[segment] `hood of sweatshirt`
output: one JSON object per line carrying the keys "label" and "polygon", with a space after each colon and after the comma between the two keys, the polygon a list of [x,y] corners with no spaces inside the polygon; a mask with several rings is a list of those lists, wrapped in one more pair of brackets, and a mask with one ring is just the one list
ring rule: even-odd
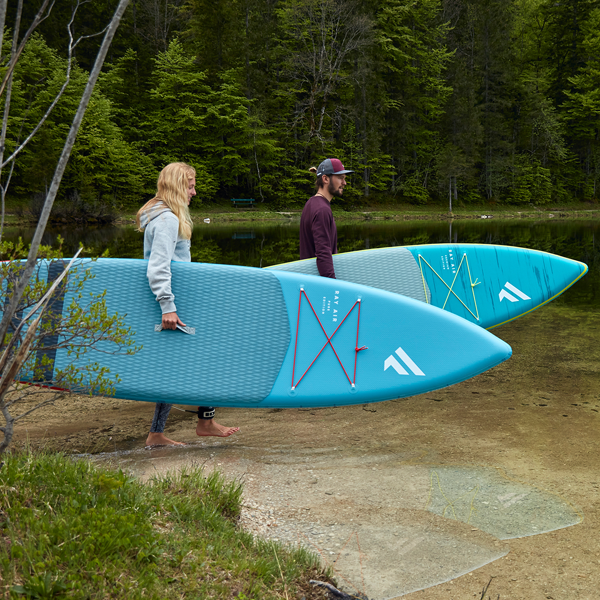
{"label": "hood of sweatshirt", "polygon": [[171,212],[169,208],[161,201],[159,201],[150,209],[144,212],[140,217],[140,229],[143,230],[147,227],[150,222],[155,219],[162,214],[166,212]]}

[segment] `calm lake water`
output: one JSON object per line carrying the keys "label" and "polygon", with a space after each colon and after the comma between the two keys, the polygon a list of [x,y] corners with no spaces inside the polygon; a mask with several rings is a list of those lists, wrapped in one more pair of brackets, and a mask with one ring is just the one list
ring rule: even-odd
{"label": "calm lake water", "polygon": [[[556,301],[572,305],[591,305],[598,309],[600,294],[600,224],[596,221],[574,221],[546,220],[542,221],[481,219],[477,220],[460,220],[451,222],[412,221],[408,222],[372,221],[338,225],[338,244],[340,252],[392,246],[443,242],[466,243],[501,244],[541,250],[585,262],[590,268],[589,273]],[[298,237],[299,219],[292,219],[289,223],[269,225],[234,224],[220,225],[200,223],[195,226],[192,241],[192,261],[262,267],[297,260],[299,256]],[[55,243],[58,234],[65,239],[65,255],[73,252],[81,242],[94,253],[99,254],[108,250],[111,257],[142,258],[144,237],[132,227],[108,227],[110,228],[65,229],[48,231],[43,243]],[[27,229],[6,230],[5,239],[21,237],[29,241],[33,232]]]}

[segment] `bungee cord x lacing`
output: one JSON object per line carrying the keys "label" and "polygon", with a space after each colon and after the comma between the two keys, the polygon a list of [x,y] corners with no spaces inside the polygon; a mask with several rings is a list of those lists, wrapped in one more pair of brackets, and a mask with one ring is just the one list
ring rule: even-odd
{"label": "bungee cord x lacing", "polygon": [[[331,336],[328,336],[323,325],[307,295],[304,288],[300,288],[297,323],[291,386],[292,391],[295,390],[304,377],[328,345],[331,347],[350,384],[354,389],[356,382],[357,358],[359,352],[368,348],[366,346],[358,347],[359,330],[360,322],[361,298],[357,299],[346,315],[339,324]],[[300,327],[300,315],[303,295],[307,301],[327,340],[321,349],[311,363],[298,380],[294,384],[298,342]],[[344,366],[333,345],[332,340],[342,325],[357,305],[358,307],[356,341],[354,352],[354,364],[353,379],[350,378]]]}
{"label": "bungee cord x lacing", "polygon": [[[470,270],[467,254],[465,252],[462,257],[451,285],[448,284],[436,271],[423,256],[419,253],[419,265],[425,293],[426,302],[429,303],[427,292],[427,287],[423,270],[422,262],[424,262],[448,289],[448,293],[442,307],[444,310],[451,295],[454,295],[457,299],[474,318],[479,322],[479,315],[476,297],[474,288],[481,283],[477,279],[473,282]],[[475,308],[475,314],[457,294],[453,289],[461,269],[463,262],[465,262],[468,273],[469,281],[473,296],[473,300]]]}

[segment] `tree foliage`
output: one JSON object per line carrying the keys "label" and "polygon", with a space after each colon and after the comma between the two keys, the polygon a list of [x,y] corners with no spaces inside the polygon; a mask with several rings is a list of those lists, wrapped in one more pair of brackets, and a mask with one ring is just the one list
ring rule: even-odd
{"label": "tree foliage", "polygon": [[[592,0],[440,0],[234,0],[138,0],[129,7],[67,174],[63,193],[75,189],[82,195],[110,198],[116,203],[141,203],[152,189],[158,172],[170,160],[186,160],[198,168],[199,200],[253,196],[279,207],[301,202],[312,188],[308,168],[335,154],[354,171],[343,203],[347,207],[369,196],[423,203],[434,201],[532,203],[597,199],[600,170],[599,129],[599,10]],[[41,35],[29,41],[26,60],[16,75],[16,98],[21,109],[10,125],[9,149],[15,145],[61,81],[65,49],[51,18],[40,26]],[[23,202],[49,178],[47,157],[55,155],[60,131],[68,124],[73,99],[91,61],[88,47],[82,44],[70,88],[14,176],[13,194]],[[85,28],[99,22],[110,2],[98,2]]]}
{"label": "tree foliage", "polygon": [[[136,199],[145,192],[146,175],[144,171],[149,165],[147,158],[125,139],[124,134],[113,119],[113,104],[98,88],[94,94],[80,131],[64,176],[62,187],[63,196],[67,196],[71,190],[78,190],[82,197],[104,199],[116,205]],[[56,50],[50,48],[41,35],[33,34],[15,70],[9,123],[6,145],[9,152],[15,149],[34,128],[58,94],[65,81],[67,69],[66,59],[62,58]],[[89,75],[75,64],[71,71],[69,83],[52,112],[39,131],[21,153],[15,165],[13,191],[17,194],[35,194],[48,189],[69,128]]]}
{"label": "tree foliage", "polygon": [[[16,423],[37,409],[50,403],[72,391],[103,395],[114,393],[114,385],[118,380],[118,374],[112,373],[98,361],[79,361],[91,352],[132,354],[137,350],[122,315],[109,313],[104,293],[91,296],[84,292],[85,284],[91,277],[84,260],[77,261],[74,267],[62,258],[60,250],[41,245],[38,253],[39,259],[34,272],[28,283],[4,341],[0,358],[0,367],[3,376],[0,381],[0,407],[5,423],[0,429],[4,436],[0,444],[0,455],[10,443]],[[0,241],[0,288],[5,297],[14,293],[16,283],[21,276],[29,249],[20,241],[16,243]],[[70,358],[64,366],[55,365],[57,351],[65,351]],[[67,289],[72,299],[68,305],[63,305]]]}

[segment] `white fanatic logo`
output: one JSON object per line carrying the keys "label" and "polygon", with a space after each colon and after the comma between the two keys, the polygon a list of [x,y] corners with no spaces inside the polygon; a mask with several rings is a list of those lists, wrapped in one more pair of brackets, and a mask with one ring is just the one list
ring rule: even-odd
{"label": "white fanatic logo", "polygon": [[[395,352],[411,371],[414,375],[421,376],[426,376],[400,346]],[[384,361],[384,371],[391,367],[400,375],[409,375],[407,371],[392,354]]]}
{"label": "white fanatic logo", "polygon": [[[524,293],[508,282],[506,282],[505,287],[512,292],[517,296],[523,300],[530,300],[530,297]],[[500,303],[505,298],[511,302],[519,302],[518,298],[517,298],[508,292],[503,288],[499,293],[499,297]]]}

